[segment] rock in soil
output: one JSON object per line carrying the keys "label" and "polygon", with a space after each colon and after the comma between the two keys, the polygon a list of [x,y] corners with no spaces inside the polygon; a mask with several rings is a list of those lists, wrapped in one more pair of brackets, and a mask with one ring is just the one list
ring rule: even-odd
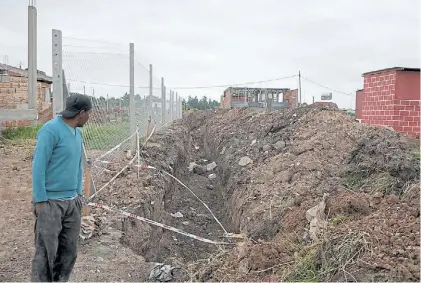
{"label": "rock in soil", "polygon": [[207,171],[211,171],[215,169],[217,166],[218,165],[214,162],[211,163],[206,166],[207,170]]}
{"label": "rock in soil", "polygon": [[240,160],[238,164],[243,167],[248,165],[249,164],[253,163],[253,161],[250,157],[246,156],[243,156]]}
{"label": "rock in soil", "polygon": [[216,174],[211,174],[207,177],[211,180],[212,180],[216,178]]}

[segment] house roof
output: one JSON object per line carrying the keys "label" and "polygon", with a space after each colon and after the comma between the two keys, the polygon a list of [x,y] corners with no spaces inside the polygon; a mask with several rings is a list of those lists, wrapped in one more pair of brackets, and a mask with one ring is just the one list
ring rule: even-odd
{"label": "house roof", "polygon": [[[6,71],[12,76],[20,76],[27,77],[28,75],[28,70],[15,67],[5,64],[0,63],[0,71]],[[48,83],[52,83],[52,77],[47,76],[45,73],[45,72],[37,70],[37,81],[43,81]]]}
{"label": "house roof", "polygon": [[381,73],[395,71],[405,71],[420,72],[420,68],[416,68],[400,67],[393,67],[391,68],[387,68],[374,71],[367,72],[362,74],[362,76],[368,75],[371,74]]}

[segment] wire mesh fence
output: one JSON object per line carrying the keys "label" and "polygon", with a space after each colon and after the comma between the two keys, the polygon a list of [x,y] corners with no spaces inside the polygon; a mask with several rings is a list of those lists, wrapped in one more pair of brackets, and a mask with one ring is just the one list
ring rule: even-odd
{"label": "wire mesh fence", "polygon": [[[112,174],[127,165],[128,156],[135,150],[134,144],[137,133],[142,140],[151,133],[152,129],[159,130],[166,124],[176,119],[179,111],[175,109],[171,110],[174,114],[171,119],[170,100],[170,90],[167,90],[151,65],[143,63],[138,55],[129,49],[129,44],[125,45],[114,44],[64,37],[62,48],[62,63],[64,86],[63,92],[68,95],[81,94],[88,95],[91,99],[93,107],[88,123],[82,128],[85,155],[92,160],[92,178],[95,185],[101,185],[110,180]],[[133,65],[133,74],[130,72]],[[178,106],[174,103],[173,108]],[[164,110],[167,115],[163,115]]]}

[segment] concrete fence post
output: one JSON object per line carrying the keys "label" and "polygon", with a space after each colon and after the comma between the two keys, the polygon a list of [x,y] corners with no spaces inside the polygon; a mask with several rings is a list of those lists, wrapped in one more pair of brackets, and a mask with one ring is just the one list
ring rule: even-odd
{"label": "concrete fence post", "polygon": [[62,64],[62,34],[60,30],[52,30],[52,58],[53,80],[53,116],[56,117],[58,113],[60,113],[64,108],[64,104],[63,97],[64,99],[63,88],[63,80],[62,73],[63,75]]}
{"label": "concrete fence post", "polygon": [[[148,110],[148,114],[151,120],[152,120],[153,112],[152,105],[153,107],[153,100],[152,102],[153,96],[153,67],[151,63],[149,66],[149,93]],[[153,122],[156,122],[154,117]]]}
{"label": "concrete fence post", "polygon": [[174,101],[174,92],[172,91],[170,91],[170,104],[169,108],[170,112],[170,121],[172,122],[174,119],[174,113],[173,109]]}
{"label": "concrete fence post", "polygon": [[[129,46],[130,54],[130,60],[129,64],[130,72],[130,85],[129,102],[130,128],[130,134],[128,135],[132,135],[136,130],[136,120],[135,105],[134,84],[134,44],[130,42]],[[134,136],[131,147],[132,153],[136,149],[135,138]]]}
{"label": "concrete fence post", "polygon": [[164,79],[162,76],[161,81],[161,93],[162,91],[161,99],[162,103],[161,104],[162,123],[160,124],[164,125],[166,122],[166,88],[164,83]]}
{"label": "concrete fence post", "polygon": [[178,107],[178,103],[179,99],[177,91],[176,93],[175,106],[174,104],[175,110],[174,109],[175,113],[175,119],[178,119],[179,118],[178,114],[179,116]]}
{"label": "concrete fence post", "polygon": [[37,8],[31,5],[28,8],[28,109],[37,109],[37,48]]}

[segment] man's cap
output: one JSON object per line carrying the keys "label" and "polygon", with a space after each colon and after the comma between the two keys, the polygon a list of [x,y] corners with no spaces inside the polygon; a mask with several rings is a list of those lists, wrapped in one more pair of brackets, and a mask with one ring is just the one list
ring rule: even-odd
{"label": "man's cap", "polygon": [[60,113],[59,114],[63,117],[68,119],[73,118],[77,115],[83,110],[88,111],[93,108],[92,107],[92,103],[90,99],[87,95],[79,94],[73,94],[66,99],[66,106],[65,110]]}

